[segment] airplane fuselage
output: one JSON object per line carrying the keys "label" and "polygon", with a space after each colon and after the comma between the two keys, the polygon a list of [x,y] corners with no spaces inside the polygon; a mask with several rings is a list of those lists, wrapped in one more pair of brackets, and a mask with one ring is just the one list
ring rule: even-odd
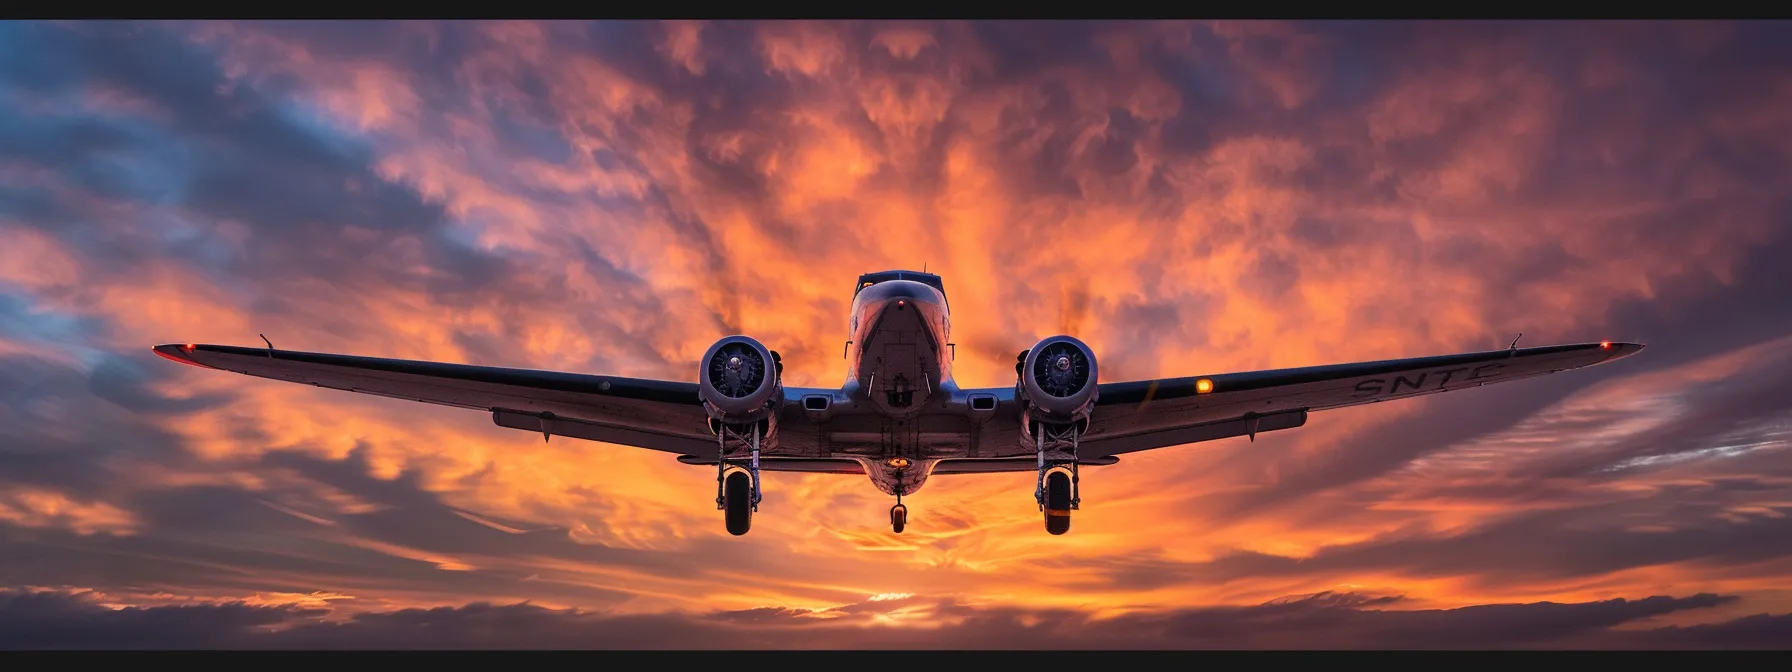
{"label": "airplane fuselage", "polygon": [[912,493],[921,487],[935,463],[920,456],[921,413],[924,408],[950,402],[957,388],[951,378],[950,325],[949,306],[943,292],[919,281],[898,279],[881,281],[859,289],[852,303],[847,358],[847,380],[842,389],[854,404],[884,417],[880,429],[884,446],[878,458],[858,460],[879,490],[892,494]]}
{"label": "airplane fuselage", "polygon": [[864,288],[855,297],[851,312],[851,341],[848,347],[848,385],[855,400],[866,404],[893,418],[912,417],[951,380],[951,359],[947,345],[950,334],[949,308],[942,293],[924,283],[908,280],[888,280]]}

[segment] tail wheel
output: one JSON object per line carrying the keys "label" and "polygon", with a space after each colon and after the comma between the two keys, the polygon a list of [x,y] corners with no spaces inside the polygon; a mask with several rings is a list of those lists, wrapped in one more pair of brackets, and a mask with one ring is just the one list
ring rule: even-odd
{"label": "tail wheel", "polygon": [[746,471],[734,471],[725,478],[724,493],[725,519],[727,531],[731,534],[737,536],[745,535],[750,529],[752,513],[752,486],[751,477]]}
{"label": "tail wheel", "polygon": [[1044,519],[1046,530],[1053,535],[1061,535],[1066,533],[1070,526],[1072,486],[1068,472],[1055,470],[1047,474],[1045,485],[1045,498],[1046,502]]}
{"label": "tail wheel", "polygon": [[890,518],[893,530],[898,534],[902,533],[906,525],[907,509],[905,505],[897,504],[890,511]]}

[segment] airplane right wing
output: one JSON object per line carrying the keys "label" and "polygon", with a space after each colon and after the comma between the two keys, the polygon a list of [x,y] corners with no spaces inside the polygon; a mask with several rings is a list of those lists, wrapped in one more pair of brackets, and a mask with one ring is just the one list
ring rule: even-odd
{"label": "airplane right wing", "polygon": [[1100,384],[1099,397],[1087,431],[1080,437],[1079,456],[1094,458],[1304,426],[1309,412],[1418,396],[1532,377],[1616,360],[1640,352],[1642,344],[1601,342],[1286,369]]}

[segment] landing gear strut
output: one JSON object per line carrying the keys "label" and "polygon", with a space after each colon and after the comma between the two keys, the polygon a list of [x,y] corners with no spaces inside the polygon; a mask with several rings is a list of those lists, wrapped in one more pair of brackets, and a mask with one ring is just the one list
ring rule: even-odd
{"label": "landing gear strut", "polygon": [[[746,426],[721,425],[718,432],[718,486],[717,507],[725,512],[725,524],[729,533],[736,536],[744,535],[749,531],[752,516],[761,500],[759,464],[762,431],[759,423]],[[729,459],[730,441],[746,446],[749,452],[745,468]]]}
{"label": "landing gear strut", "polygon": [[907,507],[901,503],[902,492],[900,488],[897,491],[897,503],[890,509],[890,518],[893,531],[897,534],[901,534],[905,528],[907,516]]}
{"label": "landing gear strut", "polygon": [[1038,480],[1035,496],[1043,514],[1046,530],[1052,535],[1062,535],[1069,531],[1071,512],[1080,507],[1080,488],[1077,455],[1080,428],[1078,424],[1060,425],[1038,423],[1033,426],[1038,458]]}

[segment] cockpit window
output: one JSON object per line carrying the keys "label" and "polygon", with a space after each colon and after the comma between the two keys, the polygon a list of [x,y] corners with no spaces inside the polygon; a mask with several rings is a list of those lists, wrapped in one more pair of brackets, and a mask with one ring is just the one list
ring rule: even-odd
{"label": "cockpit window", "polygon": [[945,292],[941,278],[936,275],[922,272],[904,271],[887,271],[883,272],[870,273],[860,276],[854,295],[866,288],[878,283],[893,280],[909,280],[923,283],[940,291],[943,297]]}

